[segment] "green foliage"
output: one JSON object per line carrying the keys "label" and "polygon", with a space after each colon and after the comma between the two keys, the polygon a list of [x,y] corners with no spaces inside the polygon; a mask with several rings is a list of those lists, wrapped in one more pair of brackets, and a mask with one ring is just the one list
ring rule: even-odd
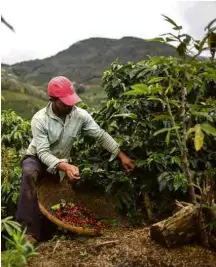
{"label": "green foliage", "polygon": [[6,146],[6,147],[10,147],[15,149],[18,151],[24,148],[24,149],[28,146],[30,139],[30,122],[23,119],[17,115],[14,111],[10,110],[2,110],[1,125],[2,133],[1,138],[2,144]]}
{"label": "green foliage", "polygon": [[6,207],[7,208],[6,213],[7,214],[13,214],[18,199],[19,193],[20,182],[21,174],[21,169],[20,162],[21,158],[17,152],[14,148],[7,148],[4,146],[2,146],[1,156],[2,158],[1,182],[1,193],[2,193],[1,197],[2,205]]}
{"label": "green foliage", "polygon": [[153,41],[167,43],[177,42],[178,44],[176,48],[177,53],[180,57],[185,58],[190,55],[193,55],[193,59],[199,56],[202,52],[206,50],[210,50],[211,56],[211,60],[213,61],[214,60],[215,52],[215,36],[216,26],[214,26],[216,19],[214,19],[209,23],[205,29],[207,32],[203,38],[202,40],[195,40],[192,36],[188,35],[190,34],[182,33],[183,28],[170,18],[164,15],[162,16],[166,19],[164,20],[168,22],[173,26],[174,33],[167,33],[160,35],[165,37],[157,37],[150,41]]}
{"label": "green foliage", "polygon": [[36,255],[35,249],[30,243],[25,241],[25,231],[21,231],[20,225],[12,219],[13,217],[8,215],[14,215],[19,194],[21,173],[21,166],[20,162],[22,157],[23,151],[29,143],[30,137],[30,122],[24,120],[11,110],[3,110],[2,113],[1,130],[2,128],[1,137],[2,144],[1,157],[2,162],[1,177],[1,204],[5,207],[3,211],[3,217],[1,221],[1,227],[3,234],[3,240],[6,241],[6,251],[3,251],[2,256],[2,260],[3,266],[14,267],[18,267],[25,266],[29,257]]}
{"label": "green foliage", "polygon": [[13,232],[14,230],[21,231],[21,229],[19,223],[16,222],[11,219],[14,217],[10,216],[8,217],[7,217],[1,220],[1,231],[2,231],[6,230],[9,235],[12,236],[13,234]]}
{"label": "green foliage", "polygon": [[191,170],[198,176],[215,164],[216,154],[216,142],[213,129],[216,122],[215,110],[216,95],[213,89],[215,85],[216,75],[214,63],[188,60],[178,58],[153,57],[135,64],[129,62],[123,65],[116,61],[112,64],[110,69],[104,73],[102,84],[108,96],[108,103],[98,112],[92,111],[93,116],[100,126],[110,133],[120,145],[121,149],[136,160],[138,167],[136,171],[130,174],[121,171],[121,166],[117,160],[107,163],[108,154],[100,149],[93,140],[85,137],[80,138],[71,154],[73,161],[80,167],[83,179],[82,183],[94,184],[94,186],[116,197],[118,210],[127,214],[127,216],[137,221],[146,213],[143,201],[143,195],[147,193],[154,197],[153,203],[156,213],[159,208],[159,203],[155,203],[159,191],[167,193],[167,188],[172,193],[182,192],[182,195],[188,192],[188,182],[182,168],[181,149],[176,133],[179,133],[180,141],[183,135],[182,100],[182,88],[186,88],[185,102],[186,106],[186,124],[188,129],[198,124],[211,126],[202,128],[202,132],[210,131],[214,134],[205,135],[205,141],[198,154],[193,145],[194,139],[188,138],[187,147],[190,151],[188,159]]}
{"label": "green foliage", "polygon": [[[25,229],[23,232],[21,229],[20,224],[14,221],[12,215],[1,220],[1,230],[3,234],[3,239],[6,240],[6,246],[7,250],[3,251],[2,254],[2,260],[3,266],[12,267],[21,267],[26,265],[28,259],[33,256],[37,255],[36,251],[32,244],[31,244],[25,240]],[[7,234],[7,236],[4,235]]]}
{"label": "green foliage", "polygon": [[1,188],[2,196],[1,194],[2,205],[6,208],[5,215],[13,215],[15,211],[17,200],[18,200],[20,184],[21,172],[21,166],[20,162],[23,155],[24,149],[28,146],[30,138],[30,123],[24,120],[20,117],[12,110],[3,110],[2,113],[1,130],[2,128],[1,136],[2,146],[1,157],[2,161],[1,178]]}
{"label": "green foliage", "polygon": [[[159,134],[167,133],[165,140],[167,147],[170,143],[170,139],[172,131],[175,142],[181,156],[181,163],[179,167],[185,176],[179,175],[175,176],[174,187],[179,188],[184,180],[184,176],[187,181],[191,199],[193,203],[197,202],[195,191],[196,185],[193,184],[194,175],[190,165],[190,154],[188,153],[187,140],[189,135],[195,131],[194,144],[195,150],[198,151],[204,147],[204,131],[213,137],[210,142],[214,148],[215,140],[216,128],[209,124],[214,123],[216,119],[214,105],[210,106],[212,111],[210,115],[205,111],[200,109],[199,105],[205,103],[204,98],[208,103],[210,99],[205,99],[213,94],[214,98],[216,96],[214,92],[207,92],[206,87],[210,84],[215,83],[216,77],[216,70],[213,60],[215,55],[213,55],[211,64],[204,62],[192,61],[190,58],[186,60],[187,48],[190,44],[191,36],[180,34],[182,27],[177,25],[174,21],[169,18],[164,16],[168,22],[175,26],[173,29],[179,31],[178,37],[170,33],[167,35],[171,36],[180,43],[177,49],[180,57],[178,66],[173,63],[171,73],[166,65],[166,76],[161,74],[151,78],[150,80],[146,79],[141,83],[131,86],[132,90],[123,93],[125,96],[144,97],[148,96],[147,100],[155,100],[162,104],[163,110],[161,110],[163,119],[168,114],[170,121],[169,126],[158,130],[154,134],[155,137]],[[199,54],[204,50],[203,46],[208,38],[207,34],[201,42],[203,44],[198,48]],[[167,181],[170,181],[170,176],[168,171],[162,177],[168,177]],[[216,29],[209,26],[208,33],[213,31]],[[196,96],[190,100],[190,95],[196,93]],[[188,128],[195,124],[196,120],[200,120],[193,128]],[[210,163],[214,166],[215,163],[213,157]],[[155,62],[154,68],[157,69],[158,64]],[[180,40],[184,35],[187,39]],[[209,178],[204,177],[204,181]],[[213,190],[212,184],[210,189]],[[156,40],[161,42],[161,39]]]}
{"label": "green foliage", "polygon": [[7,250],[2,253],[2,260],[3,266],[8,267],[21,267],[26,265],[29,258],[33,256],[37,255],[36,251],[34,247],[31,243],[25,241],[25,231],[14,230],[11,235],[10,239],[5,237],[7,241]]}

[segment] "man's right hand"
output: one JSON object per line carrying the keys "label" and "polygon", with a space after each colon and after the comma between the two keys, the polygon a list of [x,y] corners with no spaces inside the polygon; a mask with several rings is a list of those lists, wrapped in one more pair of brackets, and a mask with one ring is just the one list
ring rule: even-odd
{"label": "man's right hand", "polygon": [[66,163],[67,162],[62,162],[56,167],[60,170],[65,171],[65,172],[70,180],[76,179],[80,179],[79,172],[78,166],[77,168],[76,166]]}

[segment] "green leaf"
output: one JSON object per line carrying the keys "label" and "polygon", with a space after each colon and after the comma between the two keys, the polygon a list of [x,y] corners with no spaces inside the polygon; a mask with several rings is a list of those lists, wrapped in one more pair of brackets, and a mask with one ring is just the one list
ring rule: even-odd
{"label": "green leaf", "polygon": [[193,111],[192,114],[193,115],[197,117],[204,117],[208,119],[209,121],[213,122],[213,118],[207,113],[205,112],[201,112]]}
{"label": "green leaf", "polygon": [[168,131],[168,132],[165,140],[167,145],[169,145],[170,140],[170,136],[171,130]]}
{"label": "green leaf", "polygon": [[180,43],[177,47],[176,49],[180,57],[182,57],[186,55],[186,51],[187,47],[185,43]]}
{"label": "green leaf", "polygon": [[166,42],[172,42],[177,40],[173,38],[166,37]]}
{"label": "green leaf", "polygon": [[152,118],[152,121],[159,121],[162,120],[160,121],[165,120],[171,120],[171,116],[169,115],[160,115],[156,116],[153,120]]}
{"label": "green leaf", "polygon": [[195,136],[194,143],[196,151],[198,151],[203,147],[204,135],[201,129],[200,125],[196,127]]}
{"label": "green leaf", "polygon": [[174,163],[180,166],[181,165],[181,161],[180,157],[176,156],[173,156],[171,159],[171,163],[174,164]]}
{"label": "green leaf", "polygon": [[147,86],[144,84],[138,84],[131,86],[132,90],[130,91],[128,91],[122,94],[126,95],[140,95],[149,94],[149,90]]}
{"label": "green leaf", "polygon": [[143,91],[144,92],[148,92],[148,88],[147,85],[146,85],[142,83],[143,84],[136,84],[131,86],[132,89],[134,90],[139,89]]}
{"label": "green leaf", "polygon": [[182,28],[182,26],[176,26],[178,27],[173,27],[173,30],[181,30]]}
{"label": "green leaf", "polygon": [[161,129],[157,131],[153,134],[155,136],[162,133],[169,131],[170,131],[170,128],[164,128],[162,129]]}
{"label": "green leaf", "polygon": [[210,134],[216,137],[216,128],[215,128],[210,125],[206,123],[202,123],[204,124],[201,124],[201,129],[207,133],[208,134]]}
{"label": "green leaf", "polygon": [[207,42],[208,36],[204,37],[200,43],[200,47],[199,51],[201,52],[202,51],[205,44]]}
{"label": "green leaf", "polygon": [[157,84],[156,86],[152,85],[149,86],[149,94],[156,94],[161,93],[164,88],[164,87],[161,86]]}
{"label": "green leaf", "polygon": [[177,173],[174,177],[174,189],[177,190],[181,188],[183,191],[184,193],[187,189],[188,184],[186,179],[184,175],[185,174],[179,173]]}
{"label": "green leaf", "polygon": [[115,117],[126,117],[134,119],[138,118],[137,117],[137,115],[133,113],[128,113],[130,114],[124,113],[126,114],[119,114],[112,116]]}
{"label": "green leaf", "polygon": [[21,231],[20,224],[14,221],[10,224],[14,229],[16,229],[17,231]]}
{"label": "green leaf", "polygon": [[189,135],[197,130],[196,129],[194,126],[193,128],[191,128],[187,131],[186,135],[186,139],[188,139]]}
{"label": "green leaf", "polygon": [[154,133],[154,137],[155,136],[159,134],[163,133],[167,131],[171,131],[175,129],[178,129],[180,127],[178,126],[174,126],[176,127],[168,128],[164,128],[159,130]]}
{"label": "green leaf", "polygon": [[186,34],[182,35],[185,36],[185,40],[184,38],[183,43],[185,43],[187,46],[189,44],[192,38],[190,35]]}
{"label": "green leaf", "polygon": [[139,168],[144,166],[145,164],[145,160],[138,160],[137,163],[137,167]]}
{"label": "green leaf", "polygon": [[187,83],[186,87],[187,89],[187,90],[188,95],[191,91],[194,85],[194,82],[191,80],[190,79]]}
{"label": "green leaf", "polygon": [[174,100],[169,100],[169,103],[177,107],[178,108],[180,108],[180,105]]}
{"label": "green leaf", "polygon": [[54,205],[50,208],[55,211],[55,210],[59,210],[60,208],[60,204],[55,204],[57,205]]}
{"label": "green leaf", "polygon": [[212,20],[205,28],[206,31],[208,28],[208,31],[215,22],[216,22],[216,18]]}
{"label": "green leaf", "polygon": [[166,21],[170,23],[176,27],[179,27],[174,21],[167,16],[166,16],[162,14],[162,15],[165,19]]}
{"label": "green leaf", "polygon": [[151,101],[149,100],[154,101],[158,101],[162,103],[163,105],[164,103],[165,102],[161,99],[157,97],[153,96],[149,97],[148,96],[147,100]]}
{"label": "green leaf", "polygon": [[4,226],[5,229],[9,235],[12,235],[13,233],[13,228],[7,223],[5,223]]}
{"label": "green leaf", "polygon": [[161,81],[165,79],[165,77],[155,77],[151,79],[148,81],[148,84],[156,83]]}
{"label": "green leaf", "polygon": [[197,44],[194,45],[195,48],[197,48],[195,49],[199,51],[200,50],[200,46]]}

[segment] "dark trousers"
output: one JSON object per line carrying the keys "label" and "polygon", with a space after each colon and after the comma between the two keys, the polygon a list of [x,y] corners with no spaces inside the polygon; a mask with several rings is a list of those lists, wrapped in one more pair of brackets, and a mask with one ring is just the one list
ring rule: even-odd
{"label": "dark trousers", "polygon": [[47,167],[35,156],[25,156],[22,162],[22,177],[21,182],[20,193],[16,215],[16,221],[20,223],[22,228],[27,228],[27,234],[31,234],[33,236],[38,240],[43,240],[45,236],[44,235],[50,227],[48,220],[42,215],[39,209],[37,198],[37,187],[36,189],[37,184],[41,179],[45,179],[47,177],[53,176],[54,179],[58,178],[56,176],[51,174],[46,171]]}

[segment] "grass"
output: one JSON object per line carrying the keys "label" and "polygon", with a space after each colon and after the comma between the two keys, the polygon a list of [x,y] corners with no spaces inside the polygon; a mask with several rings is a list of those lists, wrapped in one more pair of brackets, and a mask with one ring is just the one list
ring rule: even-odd
{"label": "grass", "polygon": [[5,109],[10,109],[14,110],[17,114],[25,119],[31,119],[34,114],[39,110],[46,106],[47,105],[47,101],[25,94],[26,93],[8,91],[2,90],[2,96],[6,99],[2,101],[1,105],[2,110]]}

